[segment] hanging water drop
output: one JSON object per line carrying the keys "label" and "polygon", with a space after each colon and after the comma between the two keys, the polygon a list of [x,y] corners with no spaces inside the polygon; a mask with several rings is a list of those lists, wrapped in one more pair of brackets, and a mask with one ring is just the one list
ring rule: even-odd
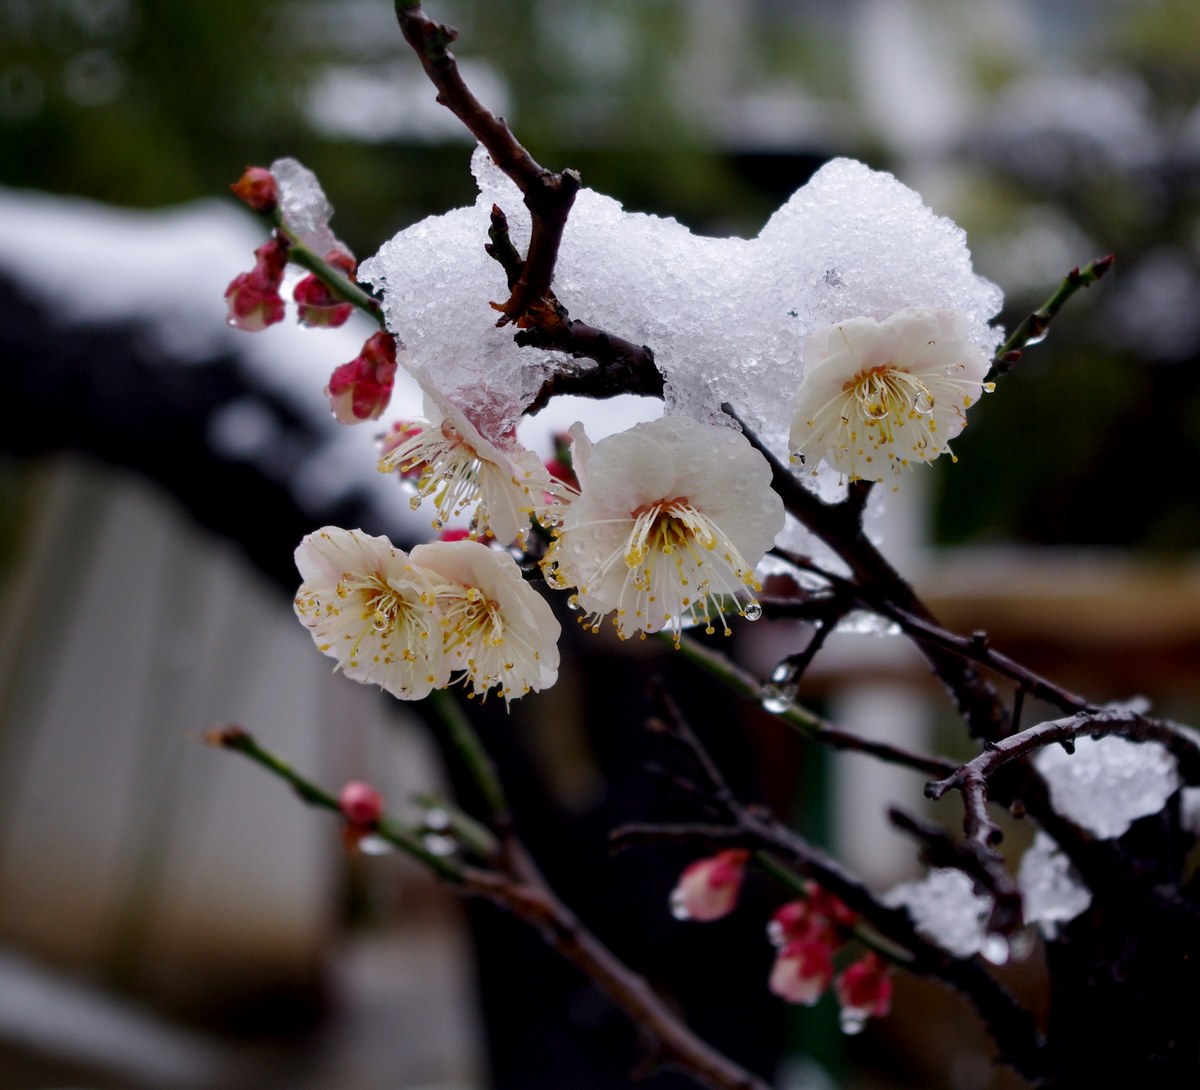
{"label": "hanging water drop", "polygon": [[397,849],[393,844],[377,834],[369,834],[360,838],[357,843],[357,848],[363,855],[380,856],[394,853]]}
{"label": "hanging water drop", "polygon": [[997,933],[992,933],[985,936],[980,949],[981,956],[990,963],[998,966],[1006,964],[1011,956],[1010,943],[1004,935]]}
{"label": "hanging water drop", "polygon": [[842,1008],[839,1015],[839,1023],[841,1031],[847,1035],[856,1035],[862,1032],[865,1027],[867,1020],[866,1014],[860,1010],[853,1008]]}
{"label": "hanging water drop", "polygon": [[420,506],[423,498],[418,494],[410,497],[409,504],[411,510],[416,511]]}
{"label": "hanging water drop", "polygon": [[794,683],[780,685],[771,681],[762,685],[760,693],[760,703],[765,710],[774,714],[780,714],[787,711],[793,704],[797,689]]}
{"label": "hanging water drop", "polygon": [[684,921],[691,919],[691,915],[686,905],[686,898],[682,890],[677,889],[672,892],[670,899],[670,912],[673,918],[677,920]]}
{"label": "hanging water drop", "polygon": [[421,838],[422,846],[429,854],[440,857],[445,857],[453,854],[457,849],[457,842],[454,837],[438,833],[428,833]]}
{"label": "hanging water drop", "polygon": [[756,621],[761,618],[763,611],[761,605],[755,601],[748,602],[743,611],[743,615],[747,621]]}
{"label": "hanging water drop", "polygon": [[441,807],[433,807],[425,811],[423,820],[424,828],[431,832],[441,833],[450,828],[451,821],[449,813]]}
{"label": "hanging water drop", "polygon": [[932,412],[934,405],[934,399],[928,391],[923,388],[917,392],[913,402],[913,408],[915,412],[921,415],[926,415]]}
{"label": "hanging water drop", "polygon": [[389,618],[382,610],[376,610],[373,615],[372,622],[372,629],[376,632],[383,632],[387,630],[389,626]]}

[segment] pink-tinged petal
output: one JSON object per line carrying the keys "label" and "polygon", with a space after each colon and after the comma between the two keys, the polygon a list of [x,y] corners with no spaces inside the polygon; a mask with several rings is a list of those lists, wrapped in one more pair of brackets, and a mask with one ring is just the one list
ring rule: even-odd
{"label": "pink-tinged petal", "polygon": [[729,914],[737,904],[749,852],[734,849],[697,861],[686,867],[670,897],[671,910],[676,919],[706,922],[718,919]]}
{"label": "pink-tinged petal", "polygon": [[781,949],[772,968],[768,984],[770,991],[777,996],[789,1002],[807,1005],[815,1004],[828,988],[833,978],[834,969],[830,947],[825,942],[800,939],[792,942]]}

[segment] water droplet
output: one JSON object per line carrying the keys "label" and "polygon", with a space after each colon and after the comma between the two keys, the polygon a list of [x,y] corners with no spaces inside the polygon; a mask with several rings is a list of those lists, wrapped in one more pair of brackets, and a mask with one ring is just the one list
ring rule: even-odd
{"label": "water droplet", "polygon": [[776,920],[771,920],[768,924],[766,929],[768,940],[773,947],[780,950],[788,941],[788,936],[782,924]]}
{"label": "water droplet", "polygon": [[997,933],[991,933],[984,938],[980,951],[982,957],[993,965],[1003,965],[1007,963],[1011,953],[1009,941],[1005,936]]}
{"label": "water droplet", "polygon": [[434,807],[425,811],[423,824],[426,830],[433,832],[443,832],[450,828],[451,822],[449,813],[440,807]]}
{"label": "water droplet", "polygon": [[760,696],[760,704],[766,711],[777,714],[787,711],[794,701],[797,687],[794,683],[790,684],[780,685],[773,682],[767,682],[761,687]]}
{"label": "water droplet", "polygon": [[423,848],[432,855],[440,857],[451,856],[457,849],[458,845],[454,837],[438,833],[428,833],[421,838]]}
{"label": "water droplet", "polygon": [[777,684],[783,684],[789,681],[794,669],[792,665],[785,661],[775,665],[770,676],[770,680]]}
{"label": "water droplet", "polygon": [[376,834],[369,834],[359,839],[357,845],[358,850],[364,855],[377,856],[392,854],[397,850],[395,846],[382,837]]}
{"label": "water droplet", "polygon": [[410,509],[414,511],[420,507],[423,498],[419,495],[414,495],[410,497],[409,502]]}
{"label": "water droplet", "polygon": [[670,911],[673,918],[677,920],[684,921],[691,919],[691,915],[686,906],[686,899],[684,894],[681,890],[677,889],[672,892],[670,899]]}
{"label": "water droplet", "polygon": [[915,412],[922,415],[926,415],[933,411],[934,403],[934,398],[926,390],[922,389],[916,395],[913,402],[913,408]]}
{"label": "water droplet", "polygon": [[886,403],[869,403],[865,405],[863,410],[865,418],[873,420],[881,420],[888,416],[889,411]]}
{"label": "water droplet", "polygon": [[573,611],[578,611],[581,607],[577,595],[571,595],[568,599],[568,608]]}
{"label": "water droplet", "polygon": [[755,601],[751,601],[744,606],[743,614],[746,620],[751,621],[756,621],[761,618],[763,611],[761,605]]}
{"label": "water droplet", "polygon": [[1025,342],[1024,347],[1034,346],[1043,342],[1048,335],[1048,327],[1029,337]]}
{"label": "water droplet", "polygon": [[841,1031],[847,1035],[856,1035],[862,1032],[867,1022],[867,1016],[863,1011],[853,1008],[842,1008],[839,1015],[839,1023]]}
{"label": "water droplet", "polygon": [[389,620],[386,614],[379,610],[376,610],[373,616],[372,623],[372,629],[376,632],[383,632],[387,630],[389,626]]}

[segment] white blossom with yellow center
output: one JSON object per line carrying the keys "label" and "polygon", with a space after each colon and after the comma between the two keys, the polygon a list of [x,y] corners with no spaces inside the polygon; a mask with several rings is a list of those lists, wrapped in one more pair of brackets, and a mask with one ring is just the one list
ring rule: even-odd
{"label": "white blossom with yellow center", "polygon": [[385,538],[329,525],[305,537],[294,555],[303,581],[293,601],[297,616],[310,631],[319,651],[336,659],[338,668],[355,681],[377,684],[400,699],[419,699],[448,682],[450,669],[443,647],[432,578]]}
{"label": "white blossom with yellow center", "polygon": [[752,595],[761,589],[753,571],[785,522],[782,502],[771,488],[771,467],[739,432],[681,417],[663,417],[599,441],[593,447],[578,423],[573,429],[574,465],[582,491],[566,510],[543,565],[549,582],[558,588],[575,587],[585,626],[594,629],[610,610],[620,638],[672,628],[677,640],[682,627],[698,621],[714,632],[718,623],[727,634],[729,615],[757,616],[760,611]]}
{"label": "white blossom with yellow center", "polygon": [[552,488],[549,472],[534,452],[515,446],[508,452],[483,436],[465,413],[443,396],[426,376],[417,376],[426,396],[425,410],[430,419],[413,421],[416,431],[390,450],[378,463],[380,472],[399,471],[416,476],[412,506],[415,511],[425,497],[432,497],[437,511],[432,528],[440,530],[450,518],[478,502],[472,521],[472,531],[478,534],[490,533],[502,545],[525,539],[533,512],[543,504],[545,491]]}
{"label": "white blossom with yellow center", "polygon": [[993,384],[983,382],[991,363],[987,354],[970,341],[966,317],[956,310],[908,308],[879,321],[859,316],[815,332],[804,342],[805,376],[797,395],[790,435],[792,458],[815,471],[821,459],[853,481],[892,481],[916,463],[928,463],[949,450],[949,443],[967,424],[965,411]]}
{"label": "white blossom with yellow center", "polygon": [[470,540],[426,543],[413,549],[411,560],[431,577],[442,629],[443,651],[451,671],[471,690],[469,696],[483,696],[495,687],[506,702],[529,693],[547,688],[556,682],[559,663],[557,642],[561,629],[548,604],[524,578],[511,555]]}

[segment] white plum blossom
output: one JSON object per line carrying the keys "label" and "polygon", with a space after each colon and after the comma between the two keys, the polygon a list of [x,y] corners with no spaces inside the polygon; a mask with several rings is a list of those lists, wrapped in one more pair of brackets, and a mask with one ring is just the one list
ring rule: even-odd
{"label": "white plum blossom", "polygon": [[507,451],[483,436],[467,415],[439,391],[425,374],[416,375],[425,394],[425,410],[430,419],[415,421],[379,461],[380,472],[397,470],[415,480],[417,494],[411,500],[414,511],[425,497],[433,497],[437,514],[432,527],[440,530],[448,519],[478,502],[471,525],[477,534],[490,533],[505,546],[526,535],[531,514],[544,503],[544,494],[554,489],[548,471],[534,452],[518,447],[514,440]]}
{"label": "white plum blossom", "polygon": [[728,634],[727,611],[753,616],[759,611],[752,595],[761,588],[753,571],[784,525],[782,500],[771,490],[771,470],[765,459],[739,432],[673,416],[639,424],[591,445],[578,425],[574,428],[574,464],[582,490],[566,510],[544,563],[548,583],[558,588],[575,587],[586,626],[596,630],[603,615],[615,610],[614,622],[620,638],[672,628],[677,640],[683,624],[702,619],[711,633],[717,617]]}
{"label": "white plum blossom", "polygon": [[294,555],[303,581],[293,601],[297,616],[310,631],[319,651],[336,659],[337,668],[356,681],[377,684],[400,699],[419,699],[448,682],[449,670],[437,617],[432,578],[385,538],[329,525],[305,537]]}
{"label": "white plum blossom", "polygon": [[868,317],[851,318],[812,333],[805,342],[806,375],[798,390],[790,436],[792,455],[815,472],[821,459],[851,480],[892,481],[914,464],[930,462],[950,449],[948,444],[967,425],[965,411],[991,384],[983,383],[990,366],[989,356],[972,341],[966,317],[956,310],[911,307],[895,313],[881,321]]}
{"label": "white plum blossom", "polygon": [[525,581],[512,555],[468,539],[418,545],[411,554],[412,562],[431,578],[443,635],[442,648],[450,671],[471,688],[470,696],[483,695],[496,686],[506,702],[530,692],[548,688],[556,682],[559,662],[557,642],[561,629],[546,601]]}

